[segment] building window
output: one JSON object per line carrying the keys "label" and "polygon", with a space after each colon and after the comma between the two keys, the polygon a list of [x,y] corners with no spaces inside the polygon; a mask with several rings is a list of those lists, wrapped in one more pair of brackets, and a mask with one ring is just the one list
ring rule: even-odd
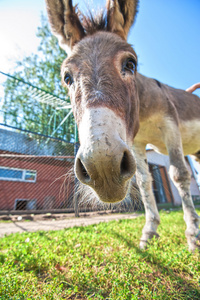
{"label": "building window", "polygon": [[37,172],[33,170],[20,169],[12,168],[11,168],[0,166],[0,180],[13,181],[30,182],[36,182],[36,178]]}

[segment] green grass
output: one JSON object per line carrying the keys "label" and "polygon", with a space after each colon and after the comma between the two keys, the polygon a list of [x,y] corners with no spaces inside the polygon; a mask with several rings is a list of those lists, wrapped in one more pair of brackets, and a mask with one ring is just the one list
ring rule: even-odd
{"label": "green grass", "polygon": [[14,234],[0,239],[0,299],[21,299],[45,299],[49,300],[64,299],[158,299],[178,299],[200,299],[200,261],[198,252],[192,254],[188,252],[184,234],[185,228],[182,211],[161,212],[161,224],[158,231],[161,239],[152,241],[147,250],[139,250],[138,245],[143,225],[145,221],[143,216],[133,220],[124,220],[83,227],[77,227],[60,231]]}

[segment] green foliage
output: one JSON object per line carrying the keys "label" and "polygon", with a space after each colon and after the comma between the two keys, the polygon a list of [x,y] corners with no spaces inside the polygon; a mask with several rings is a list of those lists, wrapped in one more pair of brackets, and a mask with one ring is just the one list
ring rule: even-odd
{"label": "green foliage", "polygon": [[77,227],[60,231],[14,234],[1,239],[0,244],[0,299],[113,299],[121,300],[130,299],[163,299],[167,300],[200,299],[200,264],[198,252],[193,254],[188,252],[184,234],[185,228],[182,211],[166,213],[161,212],[161,224],[159,228],[160,239],[151,242],[147,250],[140,250],[138,246],[142,228],[144,224],[144,216],[133,220],[122,220],[85,227]]}
{"label": "green foliage", "polygon": [[[4,123],[18,128],[49,135],[57,128],[67,114],[66,110],[56,110],[56,105],[51,105],[39,102],[33,96],[33,94],[38,93],[28,85],[11,78],[8,78],[4,84],[4,102],[3,106],[4,116]],[[59,47],[57,39],[51,34],[48,23],[45,17],[41,16],[41,25],[38,29],[37,35],[40,40],[40,44],[37,53],[27,57],[22,60],[17,62],[17,66],[13,76],[51,93],[66,101],[66,105],[69,104],[69,99],[67,95],[67,91],[61,86],[60,67],[63,61],[66,57],[66,53]],[[54,137],[62,138],[70,141],[74,136],[74,119],[71,114],[68,119],[54,135]]]}

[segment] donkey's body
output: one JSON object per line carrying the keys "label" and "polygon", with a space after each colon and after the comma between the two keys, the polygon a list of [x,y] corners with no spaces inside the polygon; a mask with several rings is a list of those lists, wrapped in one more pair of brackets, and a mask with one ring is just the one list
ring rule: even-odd
{"label": "donkey's body", "polygon": [[140,124],[140,128],[134,140],[134,143],[140,143],[145,145],[149,143],[155,146],[158,150],[164,154],[167,154],[167,150],[165,142],[165,138],[166,134],[170,134],[170,131],[174,131],[174,127],[178,125],[182,139],[184,155],[194,154],[198,152],[200,148],[200,101],[199,97],[179,89],[176,89],[161,83],[156,80],[143,76],[138,73],[136,78],[140,102],[140,110],[139,114]]}
{"label": "donkey's body", "polygon": [[69,56],[63,63],[61,72],[64,84],[68,85],[73,111],[79,130],[80,148],[76,158],[75,171],[79,180],[88,185],[95,191],[100,200],[113,203],[121,200],[126,196],[132,177],[135,173],[146,211],[146,222],[141,240],[141,247],[145,246],[148,239],[157,234],[156,230],[159,223],[159,216],[152,189],[152,182],[146,161],[145,146],[150,143],[162,152],[169,154],[170,162],[170,174],[181,195],[183,203],[184,216],[187,226],[186,234],[190,250],[195,249],[197,239],[199,235],[198,216],[194,208],[190,193],[190,175],[185,164],[184,155],[197,153],[200,149],[200,117],[200,98],[182,90],[175,89],[137,73],[137,57],[133,49],[126,41],[128,31],[135,18],[137,1],[131,0],[107,0],[107,19],[98,20],[83,18],[81,22],[70,0],[46,0],[50,22],[54,33],[59,39],[61,45],[68,52]]}

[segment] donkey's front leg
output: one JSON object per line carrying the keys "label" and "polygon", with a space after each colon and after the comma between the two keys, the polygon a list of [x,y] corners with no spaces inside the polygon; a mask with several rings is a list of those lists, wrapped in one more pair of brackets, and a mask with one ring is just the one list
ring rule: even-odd
{"label": "donkey's front leg", "polygon": [[184,219],[186,223],[187,228],[185,233],[190,251],[194,251],[197,246],[197,240],[200,240],[199,221],[199,217],[195,210],[190,191],[190,186],[191,176],[186,166],[186,165],[182,150],[180,146],[175,149],[173,148],[168,149],[170,160],[170,168],[169,172],[172,179],[174,183],[177,188],[182,199],[182,203],[184,214]]}
{"label": "donkey's front leg", "polygon": [[137,166],[136,177],[137,183],[140,189],[140,191],[144,205],[145,209],[146,223],[144,227],[142,232],[142,236],[140,242],[140,248],[145,248],[149,239],[150,239],[154,236],[158,237],[159,236],[156,232],[158,226],[160,222],[160,219],[156,203],[152,189],[152,178],[150,173],[149,173],[145,150],[145,145],[134,145],[134,149],[133,150],[135,155]]}

